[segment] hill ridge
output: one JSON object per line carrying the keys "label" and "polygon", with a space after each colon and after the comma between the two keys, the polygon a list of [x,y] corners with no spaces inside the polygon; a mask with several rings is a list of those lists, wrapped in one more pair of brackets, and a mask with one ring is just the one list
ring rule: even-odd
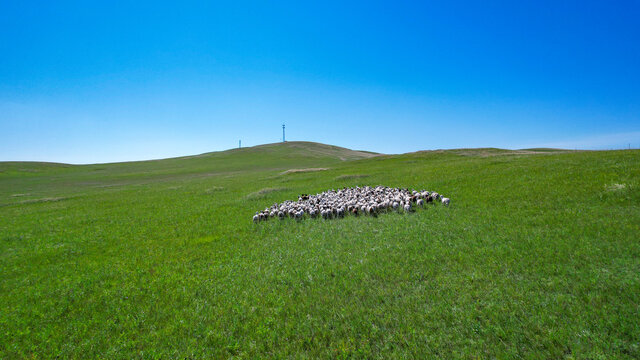
{"label": "hill ridge", "polygon": [[[82,166],[108,165],[125,164],[148,162],[156,162],[177,160],[220,155],[237,152],[263,150],[267,150],[275,148],[292,147],[302,150],[309,150],[313,153],[325,153],[325,155],[337,155],[342,152],[342,161],[353,160],[357,158],[366,158],[381,155],[383,154],[364,150],[354,150],[339,146],[308,141],[289,141],[282,143],[282,142],[262,144],[247,147],[226,149],[226,150],[213,151],[192,155],[187,155],[163,158],[97,163],[77,164],[52,161],[41,161],[35,160],[17,161],[13,160],[5,161],[0,161],[0,165],[11,166],[27,165],[57,167]],[[318,150],[323,148],[325,151]],[[327,154],[327,150],[331,150]]]}

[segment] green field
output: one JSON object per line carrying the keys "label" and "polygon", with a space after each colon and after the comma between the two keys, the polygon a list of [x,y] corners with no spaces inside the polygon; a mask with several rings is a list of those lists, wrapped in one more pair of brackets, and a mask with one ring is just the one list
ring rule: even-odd
{"label": "green field", "polygon": [[[312,143],[291,142],[166,160],[78,166],[46,163],[0,163],[0,358],[321,358],[640,358],[640,151],[588,151],[467,149],[382,156]],[[451,198],[451,207],[435,206],[410,214],[388,213],[375,218],[363,216],[334,220],[310,219],[251,223],[253,212],[303,193],[314,193],[337,187],[377,184],[437,191]]]}

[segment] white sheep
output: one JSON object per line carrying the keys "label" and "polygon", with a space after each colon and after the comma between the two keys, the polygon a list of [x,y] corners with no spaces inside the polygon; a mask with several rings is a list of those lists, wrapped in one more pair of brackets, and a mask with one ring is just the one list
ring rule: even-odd
{"label": "white sheep", "polygon": [[326,191],[315,195],[301,195],[297,201],[286,200],[280,204],[275,204],[256,213],[253,217],[253,222],[259,222],[276,216],[281,219],[288,217],[300,220],[307,214],[312,218],[320,216],[325,219],[339,218],[349,214],[357,215],[360,213],[375,216],[379,213],[391,210],[398,210],[408,212],[413,211],[412,204],[422,208],[427,203],[437,200],[448,206],[450,200],[435,192],[413,190],[380,186],[372,187],[363,187],[347,188]]}

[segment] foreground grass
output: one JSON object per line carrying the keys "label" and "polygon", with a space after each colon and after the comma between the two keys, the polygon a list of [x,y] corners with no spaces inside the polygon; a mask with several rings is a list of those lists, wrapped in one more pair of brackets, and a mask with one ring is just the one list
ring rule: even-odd
{"label": "foreground grass", "polygon": [[[310,156],[277,146],[266,151],[250,150],[244,154],[224,154],[167,161],[73,167],[48,164],[0,164],[0,358],[22,357],[107,358],[299,357],[364,358],[412,357],[475,358],[640,358],[640,151],[519,153],[484,150],[430,152],[347,161],[323,149]],[[249,219],[256,210],[297,195],[357,184],[400,186],[436,190],[452,198],[450,208],[436,206],[409,215],[393,214],[337,220],[273,221],[254,225]],[[285,171],[323,167],[323,171]]]}

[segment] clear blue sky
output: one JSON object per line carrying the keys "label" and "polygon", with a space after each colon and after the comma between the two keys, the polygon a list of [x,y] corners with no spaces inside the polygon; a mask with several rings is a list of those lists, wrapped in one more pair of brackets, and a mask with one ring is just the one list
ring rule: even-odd
{"label": "clear blue sky", "polygon": [[520,148],[546,146],[590,149],[640,147],[640,1],[538,1],[424,2],[324,1],[309,5],[298,2],[207,2],[81,1],[4,1],[0,3],[0,160],[34,160],[85,163],[146,159],[194,154],[236,147],[240,138],[246,146],[280,141],[282,122],[287,123],[287,140],[305,140],[388,153],[398,153],[426,149],[472,147]]}

